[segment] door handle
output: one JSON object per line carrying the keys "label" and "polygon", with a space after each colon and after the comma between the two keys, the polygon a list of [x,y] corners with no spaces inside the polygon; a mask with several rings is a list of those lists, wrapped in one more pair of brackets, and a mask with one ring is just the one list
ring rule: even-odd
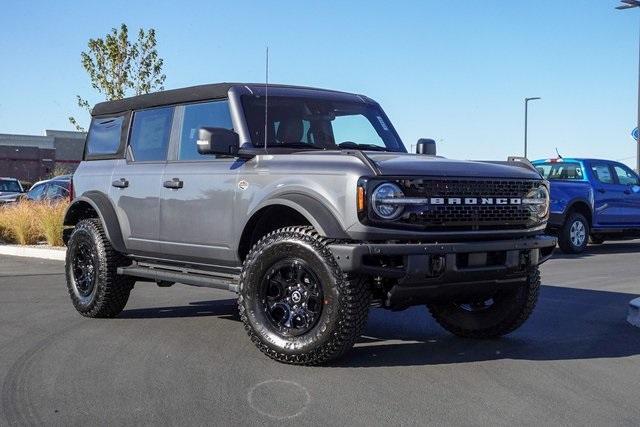
{"label": "door handle", "polygon": [[178,178],[174,178],[171,180],[165,181],[162,185],[166,188],[175,189],[179,189],[183,188],[183,181]]}
{"label": "door handle", "polygon": [[112,182],[112,186],[114,187],[121,188],[127,188],[129,185],[129,181],[124,178],[120,178],[119,180],[116,180]]}
{"label": "door handle", "polygon": [[600,188],[596,190],[600,193],[604,193],[607,191],[604,189]]}

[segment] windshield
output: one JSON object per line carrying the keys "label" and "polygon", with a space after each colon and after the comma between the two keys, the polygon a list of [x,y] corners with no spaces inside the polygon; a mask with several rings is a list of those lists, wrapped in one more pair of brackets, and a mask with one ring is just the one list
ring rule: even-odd
{"label": "windshield", "polygon": [[[376,106],[364,103],[327,100],[315,98],[270,96],[268,100],[267,123],[267,146],[272,147],[284,147],[308,149],[356,149],[380,151],[407,152],[388,122],[383,112]],[[245,95],[241,98],[252,142],[257,146],[264,146],[265,122],[265,101],[263,97]]]}
{"label": "windshield", "polygon": [[0,192],[21,192],[21,189],[19,184],[18,181],[14,180],[0,180]]}

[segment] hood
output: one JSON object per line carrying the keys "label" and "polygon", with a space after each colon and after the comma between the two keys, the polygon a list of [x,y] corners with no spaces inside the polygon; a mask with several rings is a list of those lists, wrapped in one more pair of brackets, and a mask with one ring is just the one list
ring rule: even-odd
{"label": "hood", "polygon": [[452,160],[440,157],[402,153],[396,153],[366,152],[367,156],[377,165],[382,175],[397,176],[422,176],[455,177],[495,178],[542,179],[538,173],[524,167],[476,161],[468,161]]}

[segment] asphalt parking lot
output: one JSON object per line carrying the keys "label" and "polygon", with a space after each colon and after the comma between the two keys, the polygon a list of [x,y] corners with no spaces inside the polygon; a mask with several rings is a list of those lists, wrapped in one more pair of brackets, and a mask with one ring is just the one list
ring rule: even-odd
{"label": "asphalt parking lot", "polygon": [[420,306],[397,314],[378,309],[371,311],[366,333],[348,357],[331,366],[310,368],[282,365],[267,359],[250,344],[238,317],[232,293],[180,285],[163,289],[149,283],[138,283],[126,309],[116,320],[86,319],[75,313],[66,293],[62,262],[0,256],[0,425],[43,424],[103,424],[242,425],[258,423],[277,425],[298,423],[334,425],[415,424],[515,425],[526,424],[637,425],[640,418],[640,330],[625,323],[628,301],[640,294],[640,242],[594,245],[585,256],[574,257],[557,256],[543,266],[543,288],[537,310],[524,327],[505,338],[489,341],[464,340],[445,333]]}

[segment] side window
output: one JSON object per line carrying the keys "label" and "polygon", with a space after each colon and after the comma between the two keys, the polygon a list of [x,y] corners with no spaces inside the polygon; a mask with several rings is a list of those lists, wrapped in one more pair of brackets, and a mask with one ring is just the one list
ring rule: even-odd
{"label": "side window", "polygon": [[68,196],[68,190],[61,185],[57,183],[50,183],[45,193],[45,198],[53,200],[54,199],[58,199],[63,198]]}
{"label": "side window", "polygon": [[179,160],[200,160],[214,158],[210,155],[202,155],[198,153],[197,148],[198,129],[202,127],[215,127],[233,130],[233,126],[229,110],[229,105],[228,101],[214,101],[210,102],[185,105],[181,129],[178,157]]}
{"label": "side window", "polygon": [[[332,123],[334,138],[336,144],[347,142],[353,142],[359,144],[368,144],[382,147],[386,147],[386,145],[369,120],[363,115],[358,114],[352,115],[336,116]],[[383,128],[387,128],[383,120],[379,118],[381,126],[384,124]]]}
{"label": "side window", "polygon": [[613,184],[614,180],[610,170],[609,166],[605,164],[592,164],[591,168],[594,175],[601,183],[609,184]]}
{"label": "side window", "polygon": [[122,130],[124,119],[121,115],[120,117],[100,118],[94,118],[91,123],[87,139],[87,147],[86,152],[88,156],[97,156],[112,155],[118,152],[120,145]]}
{"label": "side window", "polygon": [[46,184],[43,183],[35,186],[28,191],[27,195],[27,199],[32,200],[39,200],[43,197],[44,191],[46,188]]}
{"label": "side window", "polygon": [[167,159],[167,149],[170,135],[173,116],[173,107],[158,108],[138,111],[134,113],[132,126],[129,144],[133,154],[134,161],[162,161]]}
{"label": "side window", "polygon": [[625,185],[639,185],[638,178],[634,172],[627,168],[619,165],[613,165],[614,170],[618,178],[618,183]]}

